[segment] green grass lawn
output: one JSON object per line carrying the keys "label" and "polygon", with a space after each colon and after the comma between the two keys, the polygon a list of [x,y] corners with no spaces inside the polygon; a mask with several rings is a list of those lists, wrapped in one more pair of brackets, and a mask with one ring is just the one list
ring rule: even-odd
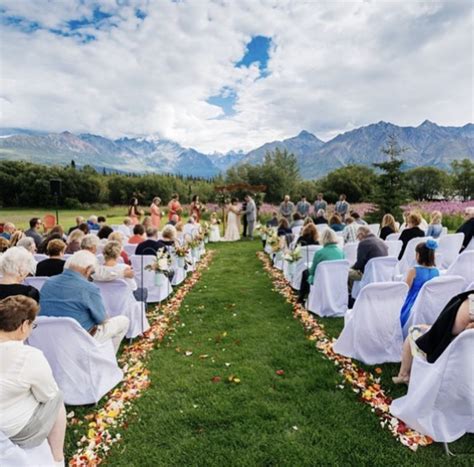
{"label": "green grass lawn", "polygon": [[[464,454],[448,461],[440,445],[435,445],[412,452],[395,440],[388,431],[381,428],[377,417],[348,389],[335,389],[340,379],[334,364],[323,358],[312,342],[306,339],[301,325],[292,318],[291,308],[277,292],[272,291],[272,285],[255,254],[258,242],[215,245],[217,253],[209,269],[185,299],[176,332],[163,342],[153,353],[149,362],[152,384],[135,406],[136,415],[131,417],[127,429],[121,430],[123,441],[114,447],[105,463],[115,466],[286,466],[353,465],[472,465],[473,457]],[[453,445],[454,452],[472,452],[472,438],[465,437]],[[327,333],[337,336],[343,321],[326,319]],[[383,382],[390,391],[389,378],[396,370],[396,366],[384,365]],[[276,370],[284,370],[284,375],[277,375]]]}

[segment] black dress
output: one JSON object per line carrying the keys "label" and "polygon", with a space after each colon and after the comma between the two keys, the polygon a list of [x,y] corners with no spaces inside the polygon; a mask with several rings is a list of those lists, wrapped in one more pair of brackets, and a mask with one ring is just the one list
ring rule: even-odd
{"label": "black dress", "polygon": [[33,299],[39,303],[40,295],[38,290],[34,287],[28,285],[18,284],[0,284],[0,300],[11,296],[18,295],[23,295]]}
{"label": "black dress", "polygon": [[45,277],[49,277],[61,274],[64,268],[65,260],[53,258],[49,258],[42,261],[37,264],[36,272],[36,276]]}
{"label": "black dress", "polygon": [[417,227],[411,227],[413,228],[408,228],[402,231],[400,235],[399,239],[403,244],[398,258],[399,260],[402,258],[406,248],[408,242],[414,238],[423,237],[425,236],[425,232],[419,228]]}
{"label": "black dress", "polygon": [[461,305],[470,294],[474,293],[474,289],[462,293],[452,298],[445,307],[437,319],[428,331],[416,340],[416,344],[422,351],[426,353],[426,358],[429,363],[434,363],[449,345],[456,337],[452,333],[452,329],[458,312]]}
{"label": "black dress", "polygon": [[382,240],[386,240],[387,236],[396,232],[389,226],[385,226],[381,228],[380,235],[379,235]]}
{"label": "black dress", "polygon": [[463,224],[462,224],[456,232],[459,233],[464,233],[464,237],[463,244],[461,250],[467,247],[474,235],[474,218],[472,218],[468,220]]}

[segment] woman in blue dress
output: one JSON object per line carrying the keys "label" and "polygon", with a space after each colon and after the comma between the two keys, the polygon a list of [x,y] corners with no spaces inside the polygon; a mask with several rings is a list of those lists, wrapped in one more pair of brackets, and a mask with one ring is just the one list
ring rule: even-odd
{"label": "woman in blue dress", "polygon": [[427,241],[419,243],[416,247],[416,256],[417,266],[409,270],[406,279],[409,290],[404,304],[402,308],[400,317],[402,329],[403,329],[410,316],[411,310],[416,299],[423,285],[428,281],[439,276],[439,271],[435,265],[435,251],[438,246],[437,242],[432,239],[428,239]]}

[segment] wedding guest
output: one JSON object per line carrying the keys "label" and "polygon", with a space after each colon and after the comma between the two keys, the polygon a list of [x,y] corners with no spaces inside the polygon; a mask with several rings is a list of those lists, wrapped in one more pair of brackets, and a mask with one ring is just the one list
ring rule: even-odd
{"label": "wedding guest", "polygon": [[277,234],[279,236],[283,236],[290,235],[292,234],[292,230],[290,229],[288,220],[285,218],[281,218],[278,225]]}
{"label": "wedding guest", "polygon": [[319,234],[318,230],[314,224],[315,223],[310,223],[303,227],[301,234],[296,243],[302,246],[315,245],[319,245]]}
{"label": "wedding guest", "polygon": [[87,223],[83,223],[79,225],[78,228],[80,230],[86,235],[90,233],[90,231],[89,227]]}
{"label": "wedding guest", "polygon": [[411,239],[425,236],[425,233],[419,226],[421,222],[421,216],[417,213],[410,213],[407,217],[407,227],[401,233],[399,239],[403,243],[400,253],[398,257],[399,261],[402,258],[408,243]]}
{"label": "wedding guest", "polygon": [[158,197],[154,197],[150,206],[151,219],[152,225],[158,229],[160,228],[161,224],[161,207],[160,209],[161,202],[161,198]]}
{"label": "wedding guest", "polygon": [[[220,222],[219,220],[216,212],[213,212],[210,216],[210,227],[209,242],[220,242],[221,240],[220,227]],[[176,228],[177,232],[179,232],[177,224]]]}
{"label": "wedding guest", "polygon": [[145,239],[145,230],[144,226],[140,224],[136,224],[133,228],[133,235],[128,239],[128,243],[131,244],[138,244],[142,243]]}
{"label": "wedding guest", "polygon": [[[248,224],[246,215],[242,215],[241,217],[242,223],[242,237],[246,238],[247,236],[247,234]],[[247,208],[247,203],[245,199],[244,200],[242,203],[242,212],[245,212]]]}
{"label": "wedding guest", "polygon": [[179,221],[180,223],[180,217],[176,214],[174,214],[168,222],[167,225],[169,225],[176,226]]}
{"label": "wedding guest", "polygon": [[173,193],[171,200],[168,205],[169,212],[168,213],[168,220],[171,221],[173,220],[173,216],[176,216],[174,225],[178,222],[180,221],[180,216],[182,212],[182,207],[179,201],[179,196],[176,192],[174,195]]}
{"label": "wedding guest", "polygon": [[367,225],[367,222],[361,218],[360,214],[358,212],[354,211],[353,210],[350,214],[350,215],[354,220],[355,223],[359,225]]}
{"label": "wedding guest", "polygon": [[386,240],[388,236],[389,235],[395,233],[398,231],[396,222],[394,217],[390,214],[385,214],[382,219],[380,234],[379,235],[382,240]]}
{"label": "wedding guest", "polygon": [[4,237],[0,237],[0,254],[5,252],[10,246],[10,242],[5,238]]}
{"label": "wedding guest", "polygon": [[273,213],[272,211],[272,217],[266,224],[267,227],[278,227],[279,222],[278,218],[278,214],[275,210]]}
{"label": "wedding guest", "polygon": [[443,230],[442,221],[442,213],[439,211],[432,211],[431,216],[430,223],[426,232],[426,237],[431,237],[435,239],[439,238],[441,235]]}
{"label": "wedding guest", "polygon": [[59,225],[55,225],[51,230],[46,236],[42,242],[39,248],[37,249],[38,253],[42,254],[46,253],[47,249],[47,247],[50,241],[56,239],[62,240],[66,240],[66,239],[63,228]]}
{"label": "wedding guest", "polygon": [[247,193],[244,198],[245,202],[245,210],[242,211],[242,216],[245,220],[245,222],[248,227],[248,236],[252,241],[254,233],[255,225],[257,219],[257,207],[255,202],[252,197]]}
{"label": "wedding guest", "polygon": [[335,232],[331,229],[327,229],[323,232],[321,240],[323,248],[315,252],[310,268],[304,271],[303,271],[300,289],[298,299],[298,303],[303,303],[308,295],[310,290],[310,285],[313,285],[316,269],[319,263],[323,261],[341,260],[345,258],[344,252],[338,247],[338,238]]}
{"label": "wedding guest", "polygon": [[139,207],[138,199],[134,196],[130,201],[128,210],[127,217],[130,218],[132,225],[135,225],[139,223],[139,219],[142,213]]}
{"label": "wedding guest", "polygon": [[37,249],[33,238],[29,237],[24,237],[18,241],[17,244],[18,247],[22,247],[28,251],[32,254],[35,254],[37,251]]}
{"label": "wedding guest", "polygon": [[300,215],[302,219],[304,219],[308,216],[309,216],[310,209],[310,205],[306,198],[306,196],[302,195],[304,196],[301,196],[300,200],[297,204],[296,208],[296,212]]}
{"label": "wedding guest", "polygon": [[154,227],[149,227],[146,232],[146,240],[139,243],[135,251],[135,255],[151,255],[155,256],[158,250],[161,246],[158,240],[158,230]]}
{"label": "wedding guest", "polygon": [[93,255],[97,255],[97,251],[99,247],[100,243],[99,237],[93,234],[89,234],[84,236],[81,242],[81,250],[86,250],[93,254]]}
{"label": "wedding guest", "polygon": [[117,231],[110,234],[108,238],[109,241],[114,241],[119,243],[121,247],[120,257],[122,258],[124,263],[127,265],[131,265],[131,262],[127,253],[124,249],[123,246],[125,243],[125,238],[123,234],[121,232]]}
{"label": "wedding guest", "polygon": [[33,299],[39,302],[39,293],[37,289],[31,286],[22,284],[28,275],[34,275],[36,270],[36,262],[32,254],[25,249],[17,246],[9,248],[0,258],[0,299],[15,295],[24,295]]}
{"label": "wedding guest", "polygon": [[64,442],[66,427],[66,412],[61,393],[54,379],[51,368],[42,351],[32,346],[23,344],[34,327],[34,322],[39,310],[37,302],[25,296],[17,295],[0,300],[0,379],[0,431],[13,443],[24,449],[29,449],[39,446],[47,439],[54,461],[53,465],[64,466]]}
{"label": "wedding guest", "polygon": [[302,219],[300,214],[297,212],[295,212],[292,217],[293,219],[292,224],[291,222],[290,228],[292,229],[296,227],[302,227],[304,223],[303,219]]}
{"label": "wedding guest", "polygon": [[162,232],[162,239],[158,241],[160,242],[159,248],[167,247],[168,251],[170,247],[174,247],[176,243],[177,237],[177,232],[174,226],[170,225],[166,225],[168,226],[165,226]]}
{"label": "wedding guest", "polygon": [[46,252],[49,258],[39,262],[36,268],[36,276],[43,277],[49,277],[60,274],[63,272],[65,262],[64,258],[64,254],[66,249],[66,244],[62,240],[58,239],[54,239],[49,242],[47,248]]}
{"label": "wedding guest", "polygon": [[474,207],[467,207],[465,210],[465,215],[466,221],[458,228],[457,233],[464,233],[464,238],[461,250],[462,251],[468,246],[474,236]]}
{"label": "wedding guest", "polygon": [[100,225],[98,224],[98,220],[97,216],[93,215],[91,215],[87,221],[87,225],[90,231],[99,231],[100,229]]}
{"label": "wedding guest", "polygon": [[81,242],[85,235],[83,231],[79,229],[75,229],[70,233],[68,237],[66,250],[65,253],[68,254],[72,254],[81,249]]}
{"label": "wedding guest", "polygon": [[43,224],[41,220],[41,219],[35,217],[35,218],[30,219],[29,223],[30,227],[31,228],[24,232],[25,236],[33,238],[33,239],[38,249],[43,240],[43,236],[38,232],[43,228]]}
{"label": "wedding guest", "polygon": [[319,209],[316,214],[316,216],[314,220],[314,223],[317,225],[328,224],[328,220],[327,220],[325,211],[323,209]]}
{"label": "wedding guest", "polygon": [[323,198],[323,193],[318,193],[317,198],[314,203],[313,206],[315,217],[318,212],[318,211],[323,210],[325,213],[327,209],[327,203]]}
{"label": "wedding guest", "polygon": [[345,217],[349,211],[349,204],[346,200],[346,196],[345,194],[341,194],[335,206],[335,211],[341,218],[343,222],[345,218]]}
{"label": "wedding guest", "polygon": [[97,236],[101,241],[106,242],[109,236],[114,232],[112,228],[111,227],[107,225],[103,225],[100,229],[97,235]]}
{"label": "wedding guest", "polygon": [[106,226],[106,217],[104,216],[98,216],[97,220],[98,224],[100,227],[101,229],[105,224]]}
{"label": "wedding guest", "polygon": [[152,221],[151,217],[149,216],[145,216],[142,222],[142,224],[145,229],[145,231],[150,227],[154,227]]}
{"label": "wedding guest", "polygon": [[190,215],[194,215],[198,223],[199,223],[201,218],[201,214],[203,207],[198,195],[194,195],[192,199],[192,201],[190,205]]}
{"label": "wedding guest", "polygon": [[68,236],[69,235],[75,230],[82,224],[86,221],[85,220],[84,217],[80,216],[77,216],[75,219],[76,225],[70,228],[68,232]]}
{"label": "wedding guest", "polygon": [[420,221],[419,223],[419,227],[425,234],[428,229],[428,224],[419,211],[408,211],[403,214],[404,221],[402,225],[400,227],[400,232],[401,232],[407,228],[408,228],[408,219],[410,215],[411,214],[415,214],[419,217]]}
{"label": "wedding guest", "polygon": [[312,217],[309,216],[305,218],[303,222],[303,226],[305,226],[309,224],[313,224],[314,226],[314,222],[312,218]]}
{"label": "wedding guest", "polygon": [[342,218],[337,214],[333,214],[329,220],[329,227],[336,232],[342,231],[340,232],[342,232],[345,226],[342,221]]}
{"label": "wedding guest", "polygon": [[409,270],[405,281],[409,287],[409,291],[402,308],[400,318],[402,330],[408,320],[414,303],[423,285],[430,280],[440,275],[439,271],[436,267],[435,262],[435,250],[437,249],[438,245],[436,241],[430,238],[425,242],[419,243],[416,247],[416,258],[417,266]]}
{"label": "wedding guest", "polygon": [[11,235],[10,242],[10,247],[17,246],[17,243],[22,239],[26,237],[23,231],[19,230],[17,230]]}
{"label": "wedding guest", "polygon": [[439,358],[454,339],[466,330],[474,328],[474,310],[470,310],[469,296],[474,294],[474,290],[470,290],[459,294],[451,299],[432,325],[417,325],[410,328],[408,336],[405,341],[403,346],[401,366],[398,375],[392,379],[395,384],[409,384],[412,363],[415,354],[424,359],[429,363],[433,363]]}
{"label": "wedding guest", "polygon": [[290,196],[285,194],[284,201],[280,204],[279,211],[280,216],[284,218],[289,222],[291,221],[291,217],[295,209],[295,208],[294,204],[290,201]]}
{"label": "wedding guest", "polygon": [[3,231],[4,232],[0,233],[0,237],[5,238],[3,239],[9,240],[12,238],[11,237],[16,230],[15,226],[14,224],[10,222],[6,222],[3,227]]}
{"label": "wedding guest", "polygon": [[359,227],[359,226],[351,216],[350,216],[346,218],[345,224],[346,224],[343,230],[342,231],[342,236],[345,244],[349,243],[353,243],[357,242],[357,234]]}
{"label": "wedding guest", "polygon": [[132,235],[133,227],[132,222],[130,218],[126,217],[123,221],[121,225],[119,225],[117,230],[123,234],[126,238],[130,237]]}

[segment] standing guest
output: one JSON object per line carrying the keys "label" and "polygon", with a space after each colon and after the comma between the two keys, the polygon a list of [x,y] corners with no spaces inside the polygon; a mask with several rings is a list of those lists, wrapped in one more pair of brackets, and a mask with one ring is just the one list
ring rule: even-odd
{"label": "standing guest", "polygon": [[327,220],[325,211],[323,209],[319,209],[316,214],[316,216],[314,220],[315,225],[328,224],[328,220]]}
{"label": "standing guest", "polygon": [[33,238],[37,248],[39,248],[43,240],[42,236],[39,232],[41,229],[43,225],[41,219],[35,217],[35,218],[30,219],[29,223],[30,227],[31,228],[24,232],[26,236],[29,237]]}
{"label": "standing guest", "polygon": [[[429,239],[425,242],[419,243],[416,247],[416,258],[417,266],[409,270],[405,281],[409,287],[409,291],[402,308],[400,318],[402,329],[403,329],[410,316],[411,310],[416,299],[423,285],[430,280],[440,275],[438,270],[435,265],[435,250],[437,249],[438,245],[436,241],[432,239]],[[408,337],[404,332],[404,338]]]}
{"label": "standing guest", "polygon": [[98,224],[98,220],[97,216],[93,215],[91,215],[87,221],[87,224],[90,231],[99,231],[100,229],[100,225]]}
{"label": "standing guest", "polygon": [[33,299],[39,302],[39,293],[37,289],[31,286],[24,285],[23,282],[27,276],[35,274],[36,268],[36,263],[32,254],[22,247],[10,247],[0,258],[0,291],[0,299],[15,295],[24,295]]}
{"label": "standing guest", "polygon": [[465,215],[466,221],[458,228],[457,233],[464,233],[464,237],[463,244],[461,250],[462,251],[468,246],[474,236],[474,207],[467,207],[465,210]]}
{"label": "standing guest", "polygon": [[253,236],[255,225],[257,218],[257,209],[256,204],[252,197],[248,193],[244,198],[246,205],[246,207],[242,214],[248,226],[248,235],[251,240],[253,240]]}
{"label": "standing guest", "polygon": [[70,233],[68,237],[66,250],[65,253],[68,254],[72,254],[81,249],[81,242],[85,235],[83,231],[79,229],[75,229]]}
{"label": "standing guest", "polygon": [[410,213],[407,217],[407,228],[404,229],[400,235],[399,239],[403,244],[400,253],[398,257],[399,261],[402,258],[408,243],[411,239],[425,236],[425,232],[419,228],[421,221],[421,216],[417,213]]}
{"label": "standing guest", "polygon": [[84,217],[80,216],[77,216],[75,219],[76,225],[72,227],[69,229],[68,234],[69,235],[71,234],[73,230],[77,229],[81,224],[85,223],[85,221]]}
{"label": "standing guest", "polygon": [[154,197],[150,206],[151,220],[152,225],[158,229],[160,228],[161,224],[161,207],[160,209],[161,202],[161,198],[158,197]]}
{"label": "standing guest", "polygon": [[128,243],[131,244],[139,244],[146,240],[145,234],[145,230],[144,226],[140,224],[136,224],[133,229],[133,235],[128,239]]}
{"label": "standing guest", "polygon": [[342,218],[337,214],[333,214],[329,220],[329,227],[336,232],[342,232],[345,226],[343,222],[342,223]]}
{"label": "standing guest", "polygon": [[351,216],[350,216],[346,218],[346,225],[343,230],[342,232],[342,236],[345,244],[349,243],[353,243],[357,242],[357,234],[359,226],[354,220]]}
{"label": "standing guest", "polygon": [[277,234],[279,237],[282,236],[290,235],[292,234],[292,230],[290,229],[288,220],[285,218],[281,218],[278,225]]}
{"label": "standing guest", "polygon": [[0,301],[0,382],[0,431],[13,443],[24,449],[29,449],[39,446],[47,439],[56,466],[64,466],[64,442],[66,427],[66,412],[61,393],[54,379],[51,368],[42,351],[24,343],[34,327],[34,321],[40,309],[36,301],[18,294]]}
{"label": "standing guest", "polygon": [[3,239],[9,240],[12,238],[11,237],[16,230],[15,226],[14,224],[10,222],[6,222],[3,227],[3,231],[4,232],[0,233],[0,237],[5,238]]}
{"label": "standing guest", "polygon": [[194,215],[198,223],[200,222],[201,216],[202,211],[203,207],[198,195],[194,195],[192,199],[192,201],[190,205],[190,216]]}
{"label": "standing guest", "polygon": [[370,259],[378,257],[383,257],[388,255],[388,248],[384,241],[373,234],[368,226],[359,226],[357,233],[357,239],[359,242],[357,250],[357,259],[353,266],[349,269],[348,290],[350,296],[352,291],[353,283],[362,279],[364,273],[365,267]]}
{"label": "standing guest", "polygon": [[119,243],[121,247],[120,257],[122,258],[124,263],[131,266],[131,262],[127,253],[124,249],[123,246],[125,243],[125,238],[123,234],[121,232],[117,231],[110,234],[108,238],[109,241],[113,241]]}
{"label": "standing guest", "polygon": [[10,247],[17,246],[17,243],[22,239],[26,237],[24,232],[20,230],[16,230],[11,236],[10,241]]}
{"label": "standing guest", "polygon": [[310,268],[304,271],[303,271],[301,283],[298,300],[299,303],[303,303],[308,295],[310,290],[310,285],[313,285],[316,269],[319,263],[326,261],[341,260],[345,258],[344,252],[338,247],[338,238],[335,232],[330,229],[326,229],[322,235],[322,242],[323,248],[315,252]]}
{"label": "standing guest", "polygon": [[[245,239],[247,236],[247,231],[248,225],[247,218],[244,214],[242,217],[242,222],[243,228],[242,235]],[[247,203],[245,199],[244,200],[242,204],[242,213],[244,213],[246,211],[247,207]]]}
{"label": "standing guest", "polygon": [[0,253],[4,253],[10,246],[10,242],[6,239],[4,237],[0,237]]}
{"label": "standing guest", "polygon": [[382,219],[380,234],[379,235],[382,240],[386,240],[388,236],[389,235],[395,233],[398,231],[396,222],[394,217],[390,214],[385,214]]}
{"label": "standing guest", "polygon": [[131,220],[132,225],[135,225],[139,223],[139,219],[142,213],[139,207],[138,200],[137,198],[133,197],[130,202],[127,215]]}
{"label": "standing guest", "polygon": [[36,276],[45,277],[49,277],[60,274],[63,272],[65,262],[64,258],[64,254],[66,249],[66,244],[62,240],[58,239],[54,239],[49,242],[47,248],[47,254],[49,258],[39,262],[36,268]]}
{"label": "standing guest", "polygon": [[292,224],[291,222],[290,228],[292,229],[296,227],[302,227],[304,223],[304,222],[301,216],[298,212],[295,212],[292,217],[293,219]]}
{"label": "standing guest", "polygon": [[319,234],[318,230],[314,224],[315,223],[309,223],[303,228],[300,236],[297,241],[297,244],[304,246],[315,245],[319,245]]}
{"label": "standing guest", "polygon": [[29,237],[24,237],[17,242],[17,247],[22,247],[34,255],[37,251],[37,249],[33,238]]}
{"label": "standing guest", "polygon": [[344,222],[345,217],[349,211],[349,204],[346,200],[346,196],[345,194],[341,194],[335,206],[335,211],[341,218]]}
{"label": "standing guest", "polygon": [[182,212],[182,207],[179,201],[179,195],[176,193],[172,195],[172,198],[168,205],[169,212],[168,213],[168,220],[171,221],[173,220],[173,216],[177,217],[176,223],[180,221],[180,216]]}
{"label": "standing guest", "polygon": [[355,223],[359,225],[367,225],[367,222],[361,218],[360,214],[358,212],[354,211],[352,211],[350,215],[354,220]]}
{"label": "standing guest", "polygon": [[439,238],[441,235],[443,230],[442,221],[442,213],[439,211],[433,211],[431,214],[431,218],[430,223],[426,232],[426,237],[431,237],[435,239]]}
{"label": "standing guest", "polygon": [[323,193],[318,193],[317,198],[314,203],[313,205],[314,213],[315,217],[318,212],[318,211],[323,210],[325,213],[327,209],[327,203],[323,198]]}
{"label": "standing guest", "polygon": [[280,216],[284,218],[289,222],[287,223],[291,222],[291,217],[295,209],[295,208],[294,204],[290,201],[290,197],[289,195],[285,195],[283,202],[280,204],[279,211]]}
{"label": "standing guest", "polygon": [[272,214],[272,218],[268,221],[267,220],[266,226],[269,227],[278,227],[279,222],[278,218],[278,214],[275,210]]}
{"label": "standing guest", "polygon": [[310,209],[310,205],[306,198],[306,196],[302,195],[304,196],[301,196],[300,200],[297,204],[296,208],[296,212],[300,215],[302,219],[304,219],[308,216],[309,216]]}
{"label": "standing guest", "polygon": [[129,319],[124,316],[107,317],[99,288],[89,280],[98,266],[97,258],[91,253],[83,250],[76,253],[66,261],[64,272],[59,275],[51,277],[43,285],[40,302],[41,310],[41,316],[53,316],[73,318],[91,335],[99,342],[104,342],[111,338],[116,352],[118,351],[121,342],[129,327]]}

